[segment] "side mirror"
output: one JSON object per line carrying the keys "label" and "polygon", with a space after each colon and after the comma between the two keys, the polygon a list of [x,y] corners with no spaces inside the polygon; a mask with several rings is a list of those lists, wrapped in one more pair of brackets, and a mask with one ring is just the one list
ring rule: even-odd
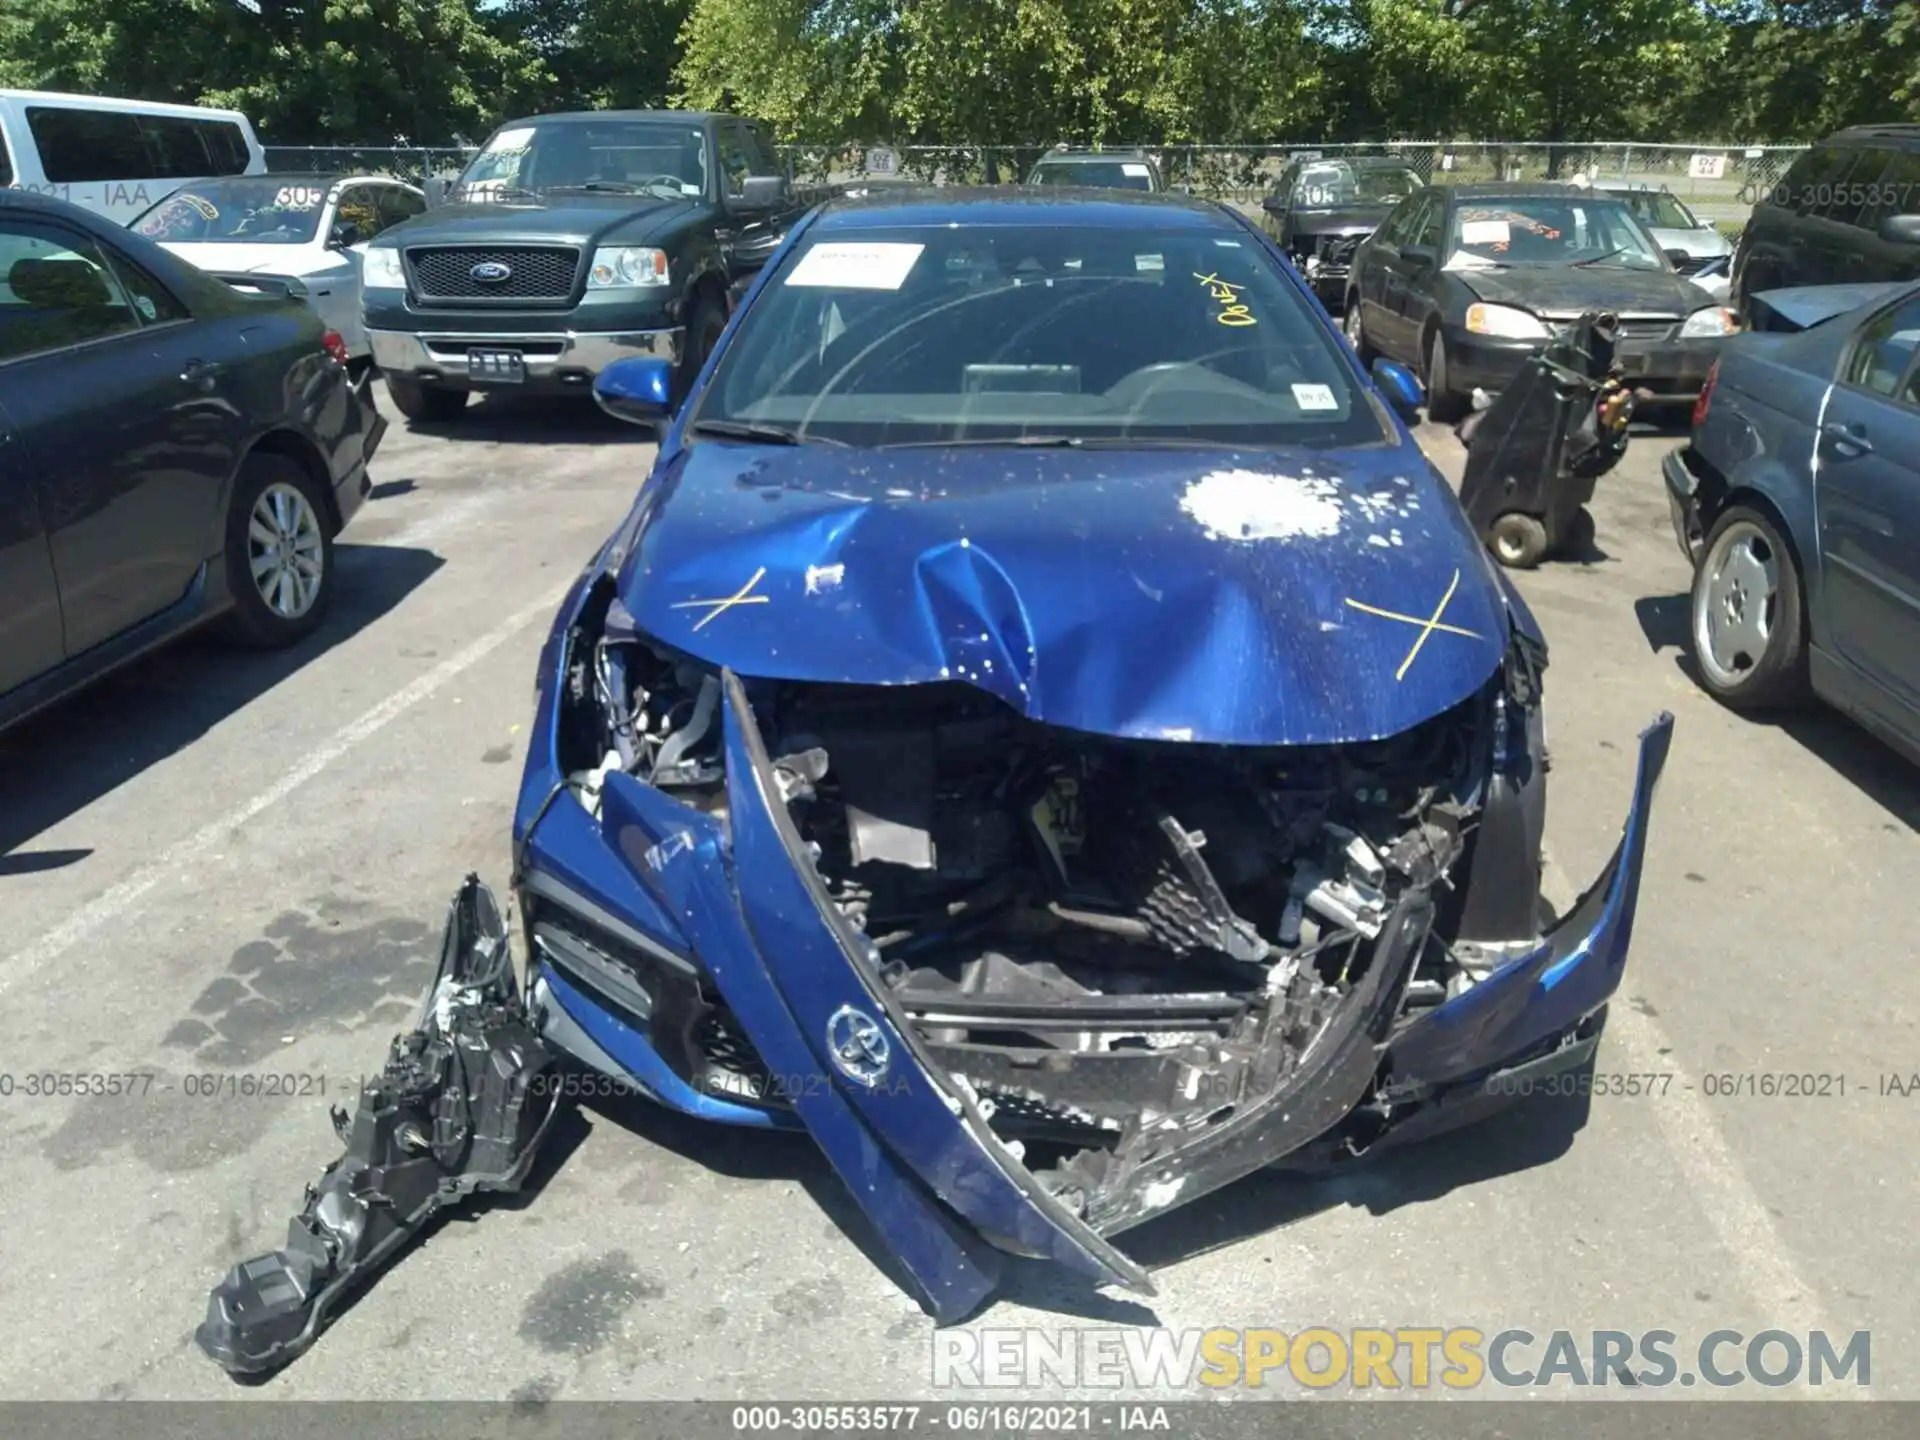
{"label": "side mirror", "polygon": [[741,209],[758,210],[769,210],[778,207],[786,197],[788,190],[788,181],[782,176],[748,176],[743,179],[740,193],[734,200]]}
{"label": "side mirror", "polygon": [[593,396],[602,410],[620,420],[649,428],[658,428],[671,414],[674,367],[670,361],[654,357],[629,357],[614,361],[598,374],[593,386]]}
{"label": "side mirror", "polygon": [[1436,252],[1432,247],[1421,245],[1409,245],[1400,247],[1399,252],[1400,258],[1410,265],[1419,268],[1431,267],[1436,262]]}
{"label": "side mirror", "polygon": [[353,221],[342,221],[335,224],[328,242],[328,248],[340,250],[348,249],[362,240],[361,228]]}
{"label": "side mirror", "polygon": [[1920,214],[1901,214],[1886,217],[1879,225],[1879,236],[1884,241],[1896,244],[1920,245]]}
{"label": "side mirror", "polygon": [[1383,358],[1375,360],[1370,370],[1376,385],[1402,420],[1410,424],[1415,422],[1425,399],[1424,387],[1408,368],[1396,362]]}

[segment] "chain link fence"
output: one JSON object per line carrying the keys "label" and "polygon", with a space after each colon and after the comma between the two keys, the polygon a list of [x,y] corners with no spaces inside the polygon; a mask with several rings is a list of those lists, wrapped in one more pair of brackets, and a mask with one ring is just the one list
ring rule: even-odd
{"label": "chain link fence", "polygon": [[[1365,144],[1186,145],[1145,147],[1170,187],[1254,209],[1292,161],[1393,155],[1430,182],[1589,180],[1643,185],[1672,192],[1707,222],[1736,235],[1757,199],[1778,182],[1804,146],[1616,143],[1577,145],[1530,142],[1446,142],[1421,140]],[[782,148],[796,178],[812,186],[840,187],[857,183],[986,184],[1019,183],[1048,149],[1040,146],[792,146]],[[424,186],[433,201],[474,155],[474,146],[384,147],[276,147],[266,148],[270,172],[385,172]]]}

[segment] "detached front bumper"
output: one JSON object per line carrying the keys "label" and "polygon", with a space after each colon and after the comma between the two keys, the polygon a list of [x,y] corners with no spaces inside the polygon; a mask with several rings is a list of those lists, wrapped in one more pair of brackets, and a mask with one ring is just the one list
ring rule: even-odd
{"label": "detached front bumper", "polygon": [[[1267,1075],[1201,1120],[1153,1131],[1083,1190],[1044,1182],[988,1123],[994,1111],[942,1061],[939,1041],[885,983],[878,952],[829,898],[794,826],[740,678],[723,673],[724,808],[699,811],[616,770],[606,776],[597,820],[572,798],[554,761],[555,686],[566,618],[542,659],[543,694],[516,830],[537,1027],[544,1041],[624,1084],[698,1117],[756,1126],[804,1126],[817,1141],[929,1310],[944,1323],[965,1316],[992,1294],[1005,1254],[1052,1259],[1092,1281],[1152,1294],[1151,1280],[1110,1239],[1134,1225],[1337,1135],[1349,1154],[1355,1114],[1370,1113],[1366,1143],[1446,1128],[1500,1103],[1499,1076],[1570,1065],[1591,1051],[1602,1009],[1619,984],[1633,928],[1652,796],[1670,745],[1671,716],[1663,716],[1642,735],[1637,777],[1621,842],[1603,873],[1563,922],[1449,1000],[1392,1030],[1427,918],[1410,898],[1391,914],[1353,1000],[1281,1076]],[[712,1083],[715,1046],[689,1035],[720,1017],[751,1057],[752,1082],[730,1093]]]}
{"label": "detached front bumper", "polygon": [[680,362],[685,341],[683,327],[625,331],[476,332],[367,330],[375,363],[383,373],[452,386],[469,385],[468,353],[475,350],[510,351],[522,356],[527,380],[524,388],[585,391],[599,373],[616,360],[639,356]]}

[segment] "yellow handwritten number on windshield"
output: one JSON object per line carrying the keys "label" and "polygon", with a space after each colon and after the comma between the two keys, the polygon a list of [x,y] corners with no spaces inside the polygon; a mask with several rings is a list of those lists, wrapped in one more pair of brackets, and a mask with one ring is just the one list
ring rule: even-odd
{"label": "yellow handwritten number on windshield", "polygon": [[1202,274],[1194,271],[1194,278],[1209,288],[1210,296],[1222,306],[1215,316],[1219,324],[1237,327],[1257,325],[1257,319],[1251,313],[1247,306],[1239,300],[1239,292],[1243,287],[1222,280],[1215,274]]}

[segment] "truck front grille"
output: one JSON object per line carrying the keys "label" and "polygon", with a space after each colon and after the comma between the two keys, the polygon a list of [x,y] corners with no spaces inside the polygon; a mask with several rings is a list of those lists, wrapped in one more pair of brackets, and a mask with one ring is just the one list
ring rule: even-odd
{"label": "truck front grille", "polygon": [[[530,300],[564,304],[572,295],[581,256],[578,247],[521,246],[484,248],[463,246],[423,246],[407,249],[406,256],[415,295],[422,300],[441,301]],[[476,267],[503,266],[507,273],[500,279],[482,280],[473,275]]]}

